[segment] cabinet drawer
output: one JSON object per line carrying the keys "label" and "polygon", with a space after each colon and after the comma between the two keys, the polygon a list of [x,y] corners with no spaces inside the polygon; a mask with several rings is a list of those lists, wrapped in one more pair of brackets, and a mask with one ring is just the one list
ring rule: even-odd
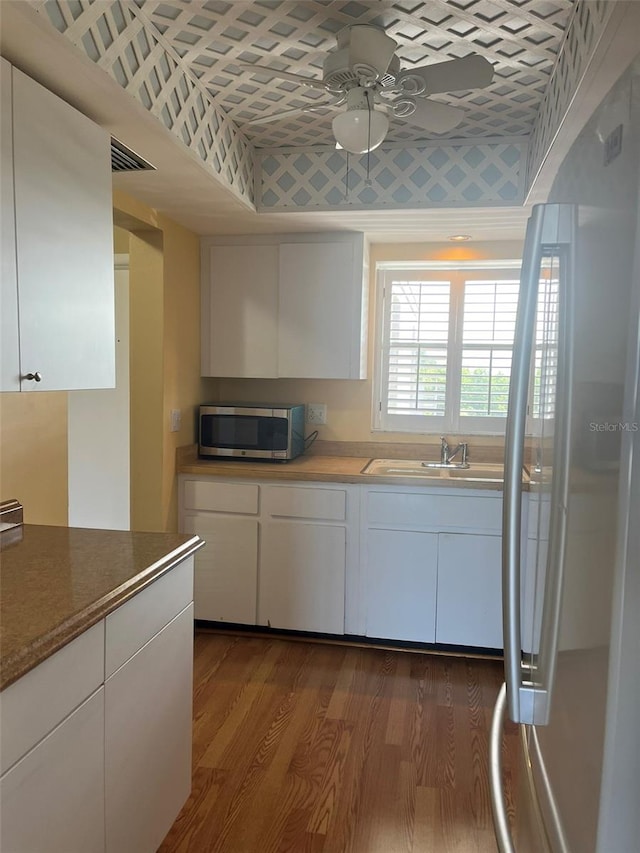
{"label": "cabinet drawer", "polygon": [[429,528],[460,528],[501,531],[502,498],[480,497],[471,497],[433,493],[427,494],[371,491],[368,497],[368,524],[378,524],[390,526]]}
{"label": "cabinet drawer", "polygon": [[248,484],[226,483],[213,481],[185,480],[184,485],[184,505],[185,509],[251,514],[258,514],[258,484]]}
{"label": "cabinet drawer", "polygon": [[51,731],[104,681],[104,620],[97,624],[89,629],[4,690],[0,696],[0,736],[2,747],[0,755],[0,772],[4,772]]}
{"label": "cabinet drawer", "polygon": [[105,678],[110,676],[193,600],[193,557],[189,557],[161,578],[139,593],[106,617],[105,656]]}
{"label": "cabinet drawer", "polygon": [[263,488],[264,511],[271,516],[336,521],[343,521],[346,517],[346,491],[334,489],[319,489],[290,486],[282,487],[274,487],[268,486]]}

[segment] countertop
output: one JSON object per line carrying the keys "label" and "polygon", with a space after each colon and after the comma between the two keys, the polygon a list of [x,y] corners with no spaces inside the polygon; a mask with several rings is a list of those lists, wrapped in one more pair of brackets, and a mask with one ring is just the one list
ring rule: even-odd
{"label": "countertop", "polygon": [[2,549],[0,580],[0,690],[12,683],[194,552],[203,544],[199,537],[172,533],[142,533],[32,525],[23,525],[23,539]]}
{"label": "countertop", "polygon": [[[177,472],[181,474],[207,475],[216,477],[290,481],[325,482],[396,485],[430,488],[447,488],[503,491],[503,482],[477,479],[472,462],[468,472],[468,477],[458,476],[453,479],[447,470],[435,470],[435,475],[423,478],[412,476],[384,476],[364,474],[363,470],[372,457],[306,454],[287,462],[266,462],[253,460],[199,459],[194,445],[179,449],[177,459]],[[523,489],[528,489],[528,479],[523,471]]]}

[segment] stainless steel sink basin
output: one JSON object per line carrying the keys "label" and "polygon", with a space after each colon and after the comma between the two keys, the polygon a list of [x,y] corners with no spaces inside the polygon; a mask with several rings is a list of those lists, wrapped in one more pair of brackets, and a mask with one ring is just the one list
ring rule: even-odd
{"label": "stainless steel sink basin", "polygon": [[430,464],[419,460],[391,459],[371,459],[362,470],[363,474],[382,477],[400,477],[416,479],[463,479],[478,482],[503,482],[503,464],[473,463],[468,463],[468,467],[463,468],[458,465],[448,465],[444,466],[439,463]]}

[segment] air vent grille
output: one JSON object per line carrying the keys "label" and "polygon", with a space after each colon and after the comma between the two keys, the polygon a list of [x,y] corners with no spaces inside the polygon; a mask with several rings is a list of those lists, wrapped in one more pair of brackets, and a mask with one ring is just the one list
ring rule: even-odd
{"label": "air vent grille", "polygon": [[155,170],[154,166],[117,140],[114,138],[111,139],[111,168],[112,172],[142,171],[145,170]]}

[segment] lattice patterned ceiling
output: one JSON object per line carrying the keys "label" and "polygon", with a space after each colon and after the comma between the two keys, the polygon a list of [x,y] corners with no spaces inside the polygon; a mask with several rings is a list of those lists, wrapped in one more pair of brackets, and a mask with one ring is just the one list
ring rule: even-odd
{"label": "lattice patterned ceiling", "polygon": [[[332,144],[331,112],[306,114],[252,127],[251,119],[325,100],[325,92],[300,87],[290,82],[238,70],[236,62],[258,62],[299,74],[321,78],[324,55],[335,46],[335,34],[344,27],[358,22],[382,26],[399,45],[397,54],[403,69],[478,53],[494,64],[494,80],[487,89],[433,96],[465,109],[465,120],[452,131],[432,139],[529,136],[576,0],[407,0],[364,2],[333,0],[230,2],[226,0],[135,0],[142,13],[172,51],[208,89],[215,104],[229,115],[255,146],[262,148]],[[429,138],[429,133],[395,119],[386,141],[402,144]]]}

